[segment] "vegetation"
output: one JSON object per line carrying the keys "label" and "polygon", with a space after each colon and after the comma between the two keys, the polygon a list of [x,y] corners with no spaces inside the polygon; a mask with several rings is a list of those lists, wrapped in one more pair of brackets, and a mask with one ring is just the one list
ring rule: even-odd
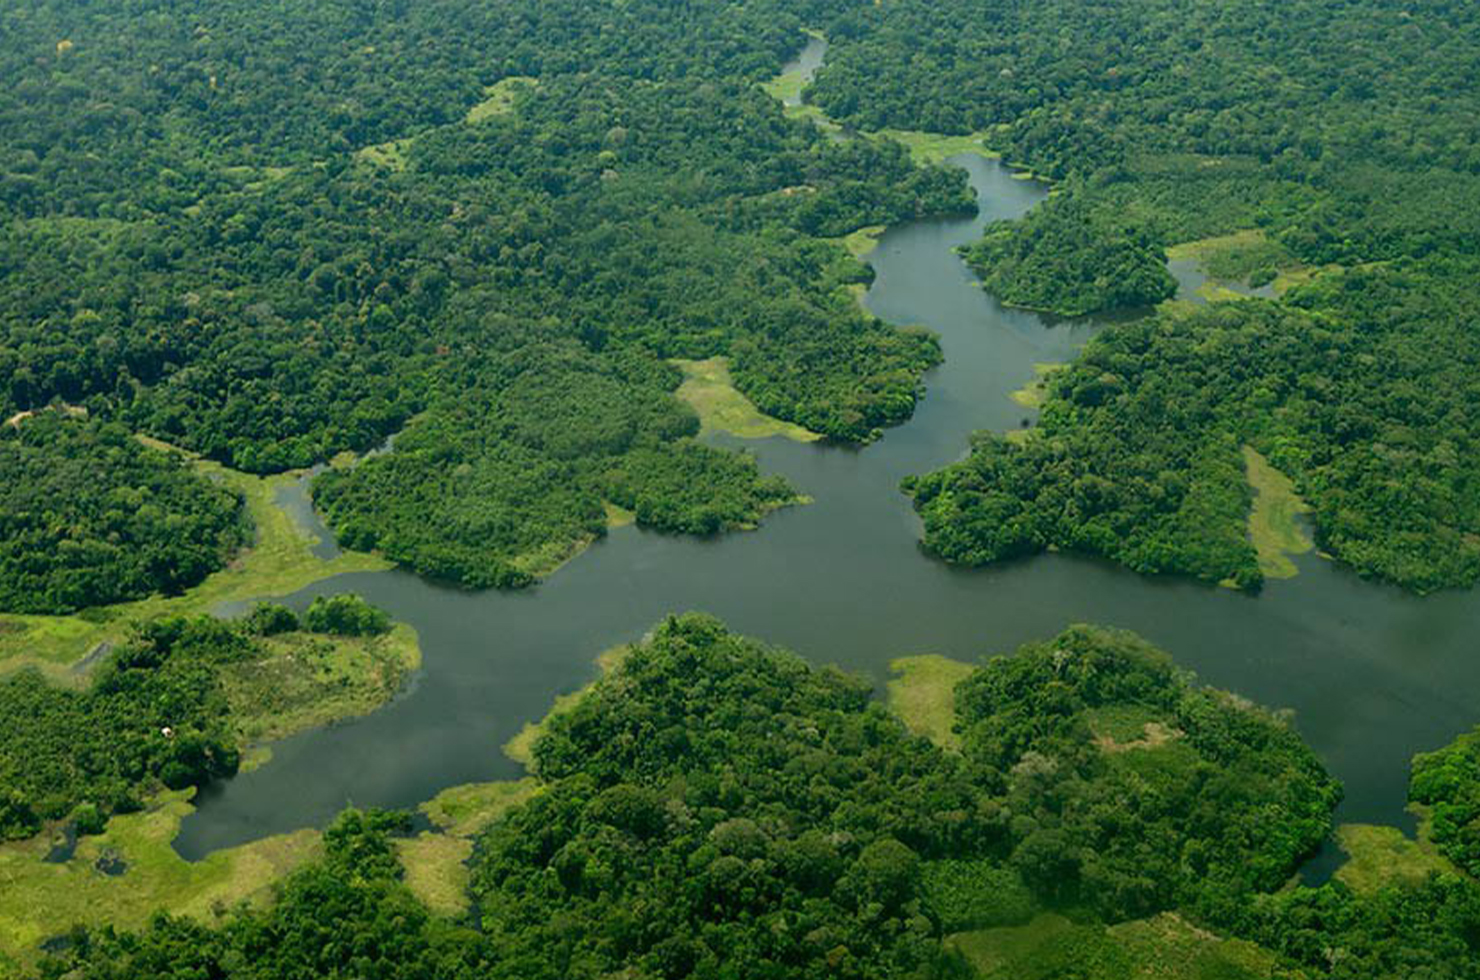
{"label": "vegetation", "polygon": [[[141,12],[90,2],[66,15],[42,4],[10,18],[9,74],[17,83],[0,113],[7,151],[0,163],[0,259],[13,286],[0,306],[0,415],[30,410],[60,398],[248,473],[271,473],[369,449],[411,424],[390,452],[322,478],[316,492],[339,537],[435,576],[476,586],[525,584],[601,533],[601,497],[610,491],[654,528],[701,533],[754,523],[778,494],[748,463],[685,443],[697,424],[672,394],[682,379],[664,360],[729,357],[735,385],[761,412],[838,440],[864,442],[911,414],[921,373],[940,356],[929,335],[892,329],[860,309],[842,287],[867,274],[829,241],[859,228],[972,206],[959,171],[915,164],[906,148],[888,141],[837,142],[786,116],[757,86],[795,46],[805,12],[779,0],[733,9],[707,3],[678,14],[652,0],[589,17],[579,4],[521,3],[473,10],[449,1],[362,17],[349,3],[289,7],[266,30],[255,7],[240,0],[214,0],[208,9],[163,27]],[[298,66],[321,63],[325,51],[356,52],[333,73],[298,79]],[[96,129],[77,105],[104,106]]]}
{"label": "vegetation", "polygon": [[896,659],[889,665],[893,674],[887,685],[887,702],[890,709],[916,734],[924,736],[943,748],[960,749],[960,739],[955,730],[955,687],[974,670],[970,665],[937,655],[922,655]]}
{"label": "vegetation", "polygon": [[1176,283],[1162,262],[1162,248],[1150,234],[1100,221],[1080,196],[1071,192],[1052,196],[1020,220],[993,222],[982,239],[967,251],[966,260],[988,289],[1011,305],[1075,316],[1104,309],[1152,306],[1175,295]]}
{"label": "vegetation", "polygon": [[[298,477],[288,474],[263,479],[231,470],[209,461],[194,460],[195,468],[204,476],[245,498],[248,515],[255,532],[252,542],[226,567],[212,574],[200,584],[175,597],[160,595],[103,609],[88,609],[71,616],[24,616],[0,614],[0,673],[34,665],[55,680],[72,682],[109,649],[127,642],[135,625],[168,616],[193,616],[206,614],[222,603],[243,603],[270,596],[286,596],[317,580],[345,572],[379,570],[390,566],[383,559],[364,553],[343,553],[331,559],[319,558],[312,550],[318,539],[279,504],[279,497]],[[160,450],[169,450],[168,445],[153,443]]]}
{"label": "vegetation", "polygon": [[1471,365],[1480,351],[1474,332],[1451,329],[1476,310],[1473,259],[1392,263],[1324,276],[1291,292],[1284,303],[1250,299],[1118,325],[1096,336],[1075,365],[1052,376],[1035,438],[1017,443],[980,433],[966,461],[905,482],[926,522],[926,546],[949,560],[975,564],[1039,552],[1050,546],[1104,555],[1145,573],[1178,573],[1255,589],[1263,579],[1256,543],[1271,544],[1264,533],[1249,541],[1250,488],[1241,446],[1250,446],[1283,474],[1309,507],[1317,546],[1361,573],[1423,592],[1480,581],[1480,498],[1473,494],[1476,456],[1460,449],[1480,438],[1480,391]]}
{"label": "vegetation", "polygon": [[121,426],[69,418],[61,411],[44,411],[0,428],[0,611],[27,613],[69,613],[83,607],[143,598],[157,592],[179,593],[221,567],[247,537],[241,497],[193,472],[186,460],[137,444]]}
{"label": "vegetation", "polygon": [[[47,859],[55,844],[47,835],[0,845],[0,941],[0,973],[34,959],[42,942],[64,935],[74,925],[96,928],[143,929],[160,911],[202,923],[218,922],[243,901],[260,906],[272,901],[274,887],[293,870],[322,856],[319,831],[303,830],[216,852],[196,863],[183,860],[171,846],[184,816],[192,811],[189,790],[158,794],[140,812],[112,816],[103,832],[77,840],[75,853],[65,860]],[[122,873],[104,874],[99,867],[110,867]]]}
{"label": "vegetation", "polygon": [[1268,463],[1256,450],[1246,446],[1243,451],[1248,481],[1254,492],[1249,518],[1249,533],[1257,554],[1261,573],[1266,578],[1291,578],[1298,573],[1289,555],[1308,553],[1312,545],[1300,525],[1300,518],[1310,510],[1297,494],[1291,481]]}
{"label": "vegetation", "polygon": [[420,651],[414,631],[402,623],[386,634],[360,638],[324,635],[324,631],[295,632],[262,638],[258,658],[224,665],[221,678],[239,740],[248,744],[266,741],[374,711],[401,692],[410,673],[420,666]]}
{"label": "vegetation", "polygon": [[[671,618],[584,693],[565,700],[534,739],[535,780],[453,790],[424,808],[453,837],[407,836],[405,821],[350,811],[324,835],[325,858],[291,875],[273,907],[238,910],[211,927],[161,915],[140,932],[78,931],[43,975],[85,978],[223,972],[249,955],[255,976],[423,975],[455,978],[632,975],[1082,977],[1107,980],[1470,977],[1475,963],[1466,937],[1480,920],[1480,889],[1450,874],[1396,877],[1357,892],[1338,882],[1317,888],[1282,887],[1297,859],[1323,837],[1337,790],[1284,721],[1195,683],[1130,634],[1083,627],[982,664],[959,681],[956,705],[961,752],[944,751],[871,702],[866,684],[732,635],[707,616]],[[1154,718],[1171,734],[1157,743],[1113,751],[1151,723]],[[482,931],[462,928],[467,882]],[[483,827],[475,849],[457,835]]]}
{"label": "vegetation", "polygon": [[238,624],[207,617],[158,619],[140,627],[132,640],[109,655],[94,672],[91,686],[81,691],[53,685],[34,671],[21,671],[0,681],[0,716],[6,736],[0,743],[0,838],[26,838],[40,830],[43,822],[72,817],[81,827],[98,826],[108,814],[136,812],[157,790],[202,786],[237,772],[247,739],[280,735],[345,714],[362,713],[395,693],[406,671],[417,664],[414,639],[404,627],[394,639],[349,641],[354,648],[344,651],[319,635],[300,632],[294,615],[286,610],[265,610]]}
{"label": "vegetation", "polygon": [[[1199,259],[1228,299],[1269,284],[1287,302],[1236,313],[1166,310],[1156,322],[1111,325],[1080,368],[1060,379],[1045,417],[1048,439],[978,440],[971,460],[911,484],[927,521],[926,546],[952,560],[976,564],[1059,547],[1105,555],[1142,572],[1171,572],[1255,589],[1266,574],[1244,528],[1250,501],[1237,464],[1239,446],[1250,445],[1287,476],[1311,507],[1317,545],[1362,573],[1424,592],[1478,581],[1468,446],[1477,435],[1470,400],[1475,283],[1476,143],[1464,121],[1475,113],[1477,93],[1456,80],[1480,62],[1476,13],[1439,6],[1410,11],[1366,1],[1340,15],[1317,1],[1275,8],[1218,3],[1114,2],[1093,6],[1057,0],[966,14],[971,5],[906,2],[850,10],[827,30],[834,43],[806,97],[844,126],[872,132],[892,126],[984,135],[990,147],[1056,182],[1056,195],[1018,221],[994,223],[967,257],[988,288],[1012,303],[1069,315],[1154,304],[1173,294],[1164,255]],[[1294,370],[1257,366],[1261,349],[1277,349]],[[1265,571],[1290,571],[1265,541]],[[1448,38],[1436,62],[1430,38]]]}
{"label": "vegetation", "polygon": [[764,416],[734,387],[728,364],[724,358],[717,357],[701,361],[675,360],[685,379],[675,394],[697,412],[701,425],[701,433],[722,432],[742,438],[766,438],[780,435],[798,442],[815,442],[820,436],[798,426]]}
{"label": "vegetation", "polygon": [[[1242,248],[1211,270],[1217,278],[1260,283],[1286,262],[1353,264],[1451,250],[1471,252],[1468,218],[1455,223],[1439,203],[1474,200],[1477,146],[1465,122],[1475,112],[1477,93],[1459,81],[1477,65],[1476,12],[1442,5],[1409,10],[1367,0],[1341,12],[1313,0],[1280,7],[1162,0],[1084,5],[1063,0],[991,8],[909,0],[848,11],[827,31],[833,46],[806,97],[846,126],[871,131],[893,126],[952,134],[985,133],[990,147],[1062,184],[1059,198],[1018,224],[991,229],[987,254],[1011,256],[1016,270],[989,283],[1009,300],[1069,312],[1145,299],[1140,289],[1095,291],[1087,285],[1119,269],[1131,284],[1158,282],[1161,247],[1258,229],[1264,244]],[[1079,272],[1054,285],[1054,270]],[[1435,36],[1444,37],[1441,57],[1433,57]],[[1148,242],[1146,250],[1112,246]]]}
{"label": "vegetation", "polygon": [[1348,824],[1337,828],[1337,840],[1348,858],[1336,872],[1337,879],[1355,892],[1370,894],[1387,887],[1414,887],[1423,885],[1430,876],[1437,874],[1454,874],[1454,866],[1439,855],[1428,841],[1414,841],[1397,828],[1377,825]]}
{"label": "vegetation", "polygon": [[1409,792],[1412,801],[1425,807],[1429,817],[1431,837],[1441,853],[1470,875],[1480,875],[1480,731],[1462,736],[1449,745],[1432,753],[1420,754],[1415,758]]}
{"label": "vegetation", "polygon": [[1087,980],[1297,980],[1307,975],[1288,967],[1275,955],[1250,943],[1220,938],[1170,913],[1146,920],[1106,927],[1098,923],[1075,923],[1060,915],[1047,912],[1025,925],[958,934],[948,940],[983,980],[1049,980],[1070,976]]}

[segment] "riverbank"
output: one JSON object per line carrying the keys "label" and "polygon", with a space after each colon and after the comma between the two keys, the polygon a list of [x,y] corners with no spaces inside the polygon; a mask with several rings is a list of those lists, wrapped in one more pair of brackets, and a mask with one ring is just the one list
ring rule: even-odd
{"label": "riverbank", "polygon": [[[88,609],[65,617],[0,614],[0,675],[27,666],[35,666],[53,680],[64,683],[79,683],[92,665],[93,657],[125,640],[135,623],[167,615],[196,615],[210,612],[222,605],[286,596],[320,580],[345,573],[386,570],[392,564],[376,555],[347,551],[325,559],[314,553],[320,536],[299,522],[282,506],[278,496],[304,476],[300,471],[262,477],[230,469],[212,461],[196,458],[194,464],[200,472],[243,495],[256,537],[228,566],[179,596],[156,596],[138,601]],[[144,443],[167,451],[175,448],[143,437]]]}

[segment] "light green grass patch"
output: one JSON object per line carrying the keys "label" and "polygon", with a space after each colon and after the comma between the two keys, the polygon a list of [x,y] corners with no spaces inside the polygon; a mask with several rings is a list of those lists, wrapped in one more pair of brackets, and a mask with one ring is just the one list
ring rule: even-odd
{"label": "light green grass patch", "polygon": [[[808,80],[806,73],[800,69],[784,72],[761,84],[762,91],[780,101],[799,101],[803,90]],[[820,32],[813,29],[806,29],[802,32],[812,39],[826,40]]]}
{"label": "light green grass patch", "polygon": [[[1170,261],[1193,260],[1210,279],[1195,291],[1210,302],[1249,298],[1247,287],[1261,271],[1268,280],[1275,295],[1281,295],[1291,287],[1314,277],[1320,271],[1304,267],[1279,243],[1268,238],[1262,230],[1246,229],[1229,234],[1176,244],[1166,250]],[[1241,285],[1239,289],[1227,288],[1232,284]]]}
{"label": "light green grass patch", "polygon": [[907,130],[883,129],[869,135],[894,140],[906,146],[915,160],[920,163],[939,163],[953,157],[968,153],[973,153],[992,159],[999,159],[1001,154],[987,148],[984,143],[989,134],[983,131],[961,136]]}
{"label": "light green grass patch", "polygon": [[843,237],[828,239],[841,245],[856,259],[862,260],[875,249],[886,228],[882,225],[862,227]]}
{"label": "light green grass patch", "polygon": [[460,785],[444,790],[431,800],[420,805],[419,809],[443,832],[456,837],[473,837],[494,819],[510,809],[527,801],[542,790],[539,782],[530,776],[516,781],[501,781]]}
{"label": "light green grass patch", "polygon": [[1096,739],[1119,745],[1135,743],[1146,738],[1148,726],[1164,724],[1163,716],[1149,707],[1138,704],[1115,704],[1090,709],[1085,712],[1085,719]]}
{"label": "light green grass patch", "polygon": [[1040,362],[1034,364],[1034,378],[1018,389],[1010,393],[1009,397],[1018,404],[1029,409],[1040,409],[1045,402],[1047,397],[1047,385],[1050,375],[1069,366],[1065,363],[1057,362]]}
{"label": "light green grass patch", "polygon": [[794,424],[775,419],[763,414],[742,394],[734,387],[727,358],[716,357],[705,360],[676,360],[672,361],[683,373],[685,379],[677,391],[677,396],[691,406],[699,416],[703,432],[723,432],[742,438],[763,438],[782,436],[798,442],[812,442],[821,439],[819,435]]}
{"label": "light green grass patch", "polygon": [[1207,279],[1194,289],[1194,294],[1209,303],[1237,301],[1251,298],[1250,294],[1219,283],[1211,279]]}
{"label": "light green grass patch", "polygon": [[1225,939],[1196,927],[1177,916],[1169,913],[1106,928],[1096,924],[1077,925],[1060,915],[1044,913],[1025,926],[983,930],[950,936],[946,943],[965,957],[983,980],[1060,980],[1066,976],[1082,980],[1294,980],[1306,975],[1281,964],[1275,954],[1247,942]]}
{"label": "light green grass patch", "polygon": [[596,535],[585,535],[571,540],[549,540],[533,550],[514,557],[510,562],[514,567],[537,579],[547,578],[586,550],[596,539]]}
{"label": "light green grass patch", "polygon": [[404,869],[404,882],[413,894],[435,914],[455,918],[466,914],[470,906],[469,887],[470,873],[466,863],[473,853],[473,840],[436,833],[423,833],[413,838],[396,840],[393,844]]}
{"label": "light green grass patch", "polygon": [[420,666],[421,654],[415,630],[400,622],[386,635],[371,637],[335,637],[306,633],[290,633],[264,639],[265,659],[223,667],[222,680],[242,741],[249,743],[280,738],[336,721],[368,714],[391,700],[401,689],[407,676]]}
{"label": "light green grass patch", "polygon": [[408,137],[387,141],[383,143],[366,146],[355,152],[354,156],[357,161],[397,172],[405,171],[409,163],[407,153],[414,139]]}
{"label": "light green grass patch", "polygon": [[[299,525],[276,501],[277,491],[299,478],[293,473],[259,477],[231,470],[214,462],[197,459],[195,464],[201,472],[244,495],[256,540],[227,566],[180,596],[161,596],[85,611],[69,616],[21,616],[0,614],[0,673],[33,664],[58,681],[76,681],[64,668],[81,660],[100,643],[118,644],[128,636],[131,624],[164,615],[196,615],[208,613],[220,604],[286,596],[324,578],[351,572],[386,570],[393,565],[379,556],[348,551],[329,561],[312,554],[318,537]],[[140,439],[153,448],[170,449],[156,440]]]}
{"label": "light green grass patch", "polygon": [[761,84],[762,90],[773,98],[788,104],[788,108],[792,108],[794,103],[800,100],[801,94],[807,82],[806,75],[802,71],[798,70],[780,74]]}
{"label": "light green grass patch", "polygon": [[1248,520],[1249,535],[1256,549],[1260,568],[1266,578],[1285,579],[1294,577],[1299,572],[1289,556],[1309,552],[1313,544],[1300,525],[1299,517],[1311,509],[1298,495],[1290,479],[1275,469],[1261,454],[1246,445],[1243,450],[1247,479],[1255,494]]}
{"label": "light green grass patch", "polygon": [[1241,977],[1256,980],[1293,979],[1305,975],[1285,967],[1275,954],[1254,944],[1235,939],[1226,939],[1195,926],[1173,913],[1165,913],[1155,917],[1111,926],[1107,931],[1112,940],[1127,952],[1132,964],[1131,976],[1137,980],[1236,980]]}
{"label": "light green grass patch", "polygon": [[943,748],[959,750],[961,737],[955,732],[955,687],[975,670],[972,665],[937,655],[920,655],[895,659],[889,665],[894,676],[887,683],[887,704],[912,732],[924,736]]}
{"label": "light green grass patch", "polygon": [[[540,721],[525,724],[521,731],[504,745],[503,750],[508,757],[520,763],[530,771],[534,770],[533,746],[553,719],[570,710],[594,687],[596,679],[589,684],[569,694],[557,696],[551,709]],[[626,657],[630,649],[626,644],[611,648],[599,655],[596,662],[601,676],[605,676],[617,668]]]}
{"label": "light green grass patch", "polygon": [[[197,864],[185,861],[170,847],[183,817],[192,811],[189,790],[161,795],[143,812],[111,818],[103,835],[82,839],[72,860],[52,865],[42,861],[51,846],[45,836],[0,845],[0,955],[22,963],[34,960],[40,942],[68,931],[75,924],[133,929],[143,926],[157,910],[209,922],[220,912],[243,902],[260,903],[270,898],[272,883],[321,853],[320,834],[309,829],[215,852]],[[127,864],[124,874],[109,878],[94,866],[104,853],[115,854]]]}
{"label": "light green grass patch", "polygon": [[1174,261],[1186,259],[1203,260],[1214,254],[1244,250],[1264,244],[1267,240],[1263,232],[1256,229],[1248,229],[1230,234],[1176,244],[1166,250],[1167,258]]}
{"label": "light green grass patch", "polygon": [[616,504],[609,501],[603,500],[602,504],[606,515],[607,526],[609,530],[628,526],[636,523],[636,516],[635,512],[623,508]]}
{"label": "light green grass patch", "polygon": [[1438,852],[1431,843],[1409,839],[1399,828],[1381,825],[1345,824],[1336,829],[1337,842],[1348,857],[1334,876],[1356,892],[1372,892],[1389,885],[1410,886],[1420,884],[1432,873],[1458,874],[1457,869]]}
{"label": "light green grass patch", "polygon": [[538,79],[526,76],[513,76],[501,80],[485,89],[485,99],[468,110],[465,118],[467,123],[474,124],[490,118],[506,115],[513,112],[516,100],[520,93],[538,86]]}

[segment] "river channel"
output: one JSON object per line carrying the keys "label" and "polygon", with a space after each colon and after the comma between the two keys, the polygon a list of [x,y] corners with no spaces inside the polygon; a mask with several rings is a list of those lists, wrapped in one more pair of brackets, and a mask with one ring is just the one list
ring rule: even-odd
{"label": "river channel", "polygon": [[919,525],[898,481],[960,458],[973,430],[1017,428],[1030,414],[1008,397],[1033,375],[1034,363],[1069,360],[1097,328],[1091,321],[1054,322],[1032,313],[1004,308],[983,292],[951,249],[978,237],[987,220],[1021,215],[1044,196],[1043,188],[978,155],[951,161],[967,170],[981,206],[976,217],[920,221],[891,229],[868,260],[877,274],[865,301],[878,316],[898,324],[923,324],[940,334],[946,361],[926,376],[927,393],[912,419],[863,450],[785,441],[716,440],[753,450],[765,471],[781,473],[816,502],[771,514],[759,530],[704,540],[620,528],[535,588],[515,593],[459,591],[398,571],[346,575],[318,583],[289,600],[300,605],[321,594],[356,591],[416,628],[422,640],[424,666],[404,696],[370,716],[275,743],[271,763],[204,791],[175,844],[187,858],[268,835],[327,822],[345,806],[411,807],[452,785],[521,775],[499,748],[528,721],[542,717],[555,696],[588,682],[600,651],[638,638],[668,613],[704,609],[738,630],[883,681],[894,657],[929,652],[970,660],[1053,635],[1072,622],[1094,622],[1135,629],[1208,682],[1273,707],[1292,709],[1297,727],[1347,789],[1337,820],[1413,826],[1403,804],[1411,754],[1437,747],[1480,721],[1480,593],[1449,593],[1423,598],[1369,583],[1314,555],[1298,556],[1299,577],[1269,583],[1258,597],[1184,581],[1146,578],[1097,560],[1053,554],[979,570],[949,568],[918,549]]}

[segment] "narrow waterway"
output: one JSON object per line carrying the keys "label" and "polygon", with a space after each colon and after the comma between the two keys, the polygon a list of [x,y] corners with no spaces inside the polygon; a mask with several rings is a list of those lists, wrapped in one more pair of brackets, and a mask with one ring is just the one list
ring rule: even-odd
{"label": "narrow waterway", "polygon": [[1472,592],[1421,598],[1367,583],[1312,555],[1296,559],[1303,574],[1252,597],[1187,582],[1148,579],[1097,561],[1056,554],[981,570],[950,569],[920,553],[916,520],[898,482],[962,456],[972,430],[1017,428],[1027,413],[1007,396],[1033,374],[1033,364],[1070,359],[1095,327],[1002,308],[980,289],[951,249],[978,236],[985,221],[1026,212],[1045,192],[991,161],[970,155],[953,161],[968,170],[982,207],[976,218],[917,222],[888,232],[870,259],[877,276],[866,298],[871,310],[893,323],[926,325],[941,334],[946,362],[927,377],[928,392],[913,419],[862,451],[775,440],[749,443],[766,470],[783,473],[816,503],[775,513],[755,532],[702,541],[621,528],[541,585],[525,592],[472,594],[430,584],[403,572],[353,574],[319,583],[293,599],[357,591],[420,631],[425,667],[408,694],[372,716],[277,743],[272,763],[204,792],[175,845],[186,857],[307,825],[322,825],[347,804],[407,808],[455,784],[519,775],[498,748],[526,722],[542,715],[556,696],[588,681],[600,650],[639,637],[666,614],[694,609],[714,612],[734,628],[882,680],[893,657],[928,651],[970,660],[1053,634],[1072,622],[1097,622],[1136,629],[1210,682],[1268,705],[1294,709],[1298,727],[1348,789],[1340,820],[1412,825],[1403,808],[1408,764],[1413,752],[1434,748],[1480,721],[1480,599]]}

